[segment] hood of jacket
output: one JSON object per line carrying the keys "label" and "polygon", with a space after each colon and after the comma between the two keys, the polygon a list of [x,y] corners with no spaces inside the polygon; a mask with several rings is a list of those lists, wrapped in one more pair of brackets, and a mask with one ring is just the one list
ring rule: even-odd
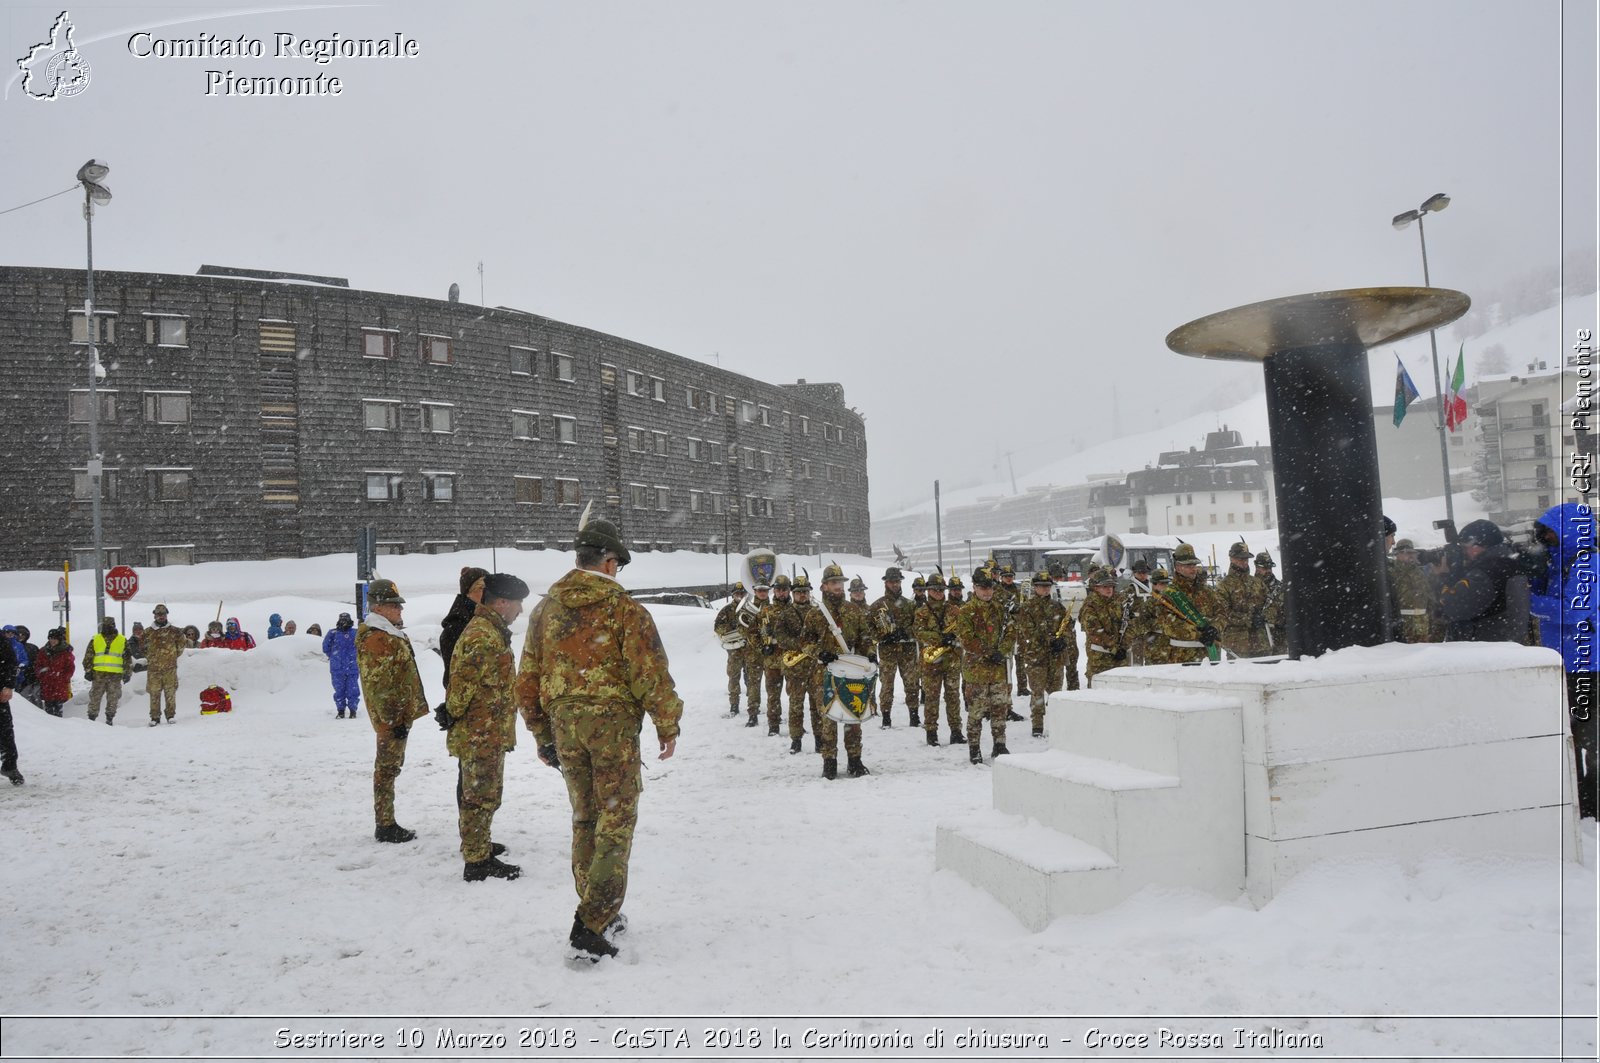
{"label": "hood of jacket", "polygon": [[1592,508],[1581,503],[1567,502],[1550,507],[1537,522],[1555,532],[1560,543],[1558,556],[1553,559],[1558,568],[1563,570],[1575,559],[1582,548],[1595,549],[1596,518]]}
{"label": "hood of jacket", "polygon": [[575,609],[593,605],[606,600],[626,596],[626,591],[615,580],[601,572],[585,569],[573,569],[551,586],[548,595],[566,608]]}

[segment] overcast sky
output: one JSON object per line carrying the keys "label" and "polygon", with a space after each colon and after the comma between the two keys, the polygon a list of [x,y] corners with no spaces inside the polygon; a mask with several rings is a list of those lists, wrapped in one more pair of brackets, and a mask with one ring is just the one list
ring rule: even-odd
{"label": "overcast sky", "polygon": [[[1556,0],[1342,0],[1338,3],[1212,2],[476,2],[342,5],[104,4],[68,8],[92,81],[79,95],[43,103],[22,93],[14,61],[47,36],[61,5],[7,3],[0,17],[7,63],[0,210],[67,188],[85,158],[109,161],[114,201],[95,215],[97,267],[191,274],[202,262],[343,276],[357,288],[441,298],[452,281],[476,302],[482,260],[486,300],[592,327],[772,381],[837,380],[867,419],[873,511],[888,512],[945,484],[1029,468],[1142,423],[1183,417],[1260,387],[1260,369],[1177,357],[1162,342],[1174,326],[1229,306],[1306,291],[1422,282],[1415,227],[1397,234],[1388,220],[1441,190],[1454,200],[1427,228],[1433,283],[1469,292],[1562,259],[1562,176],[1567,179],[1567,228],[1588,245],[1594,236],[1594,4],[1569,2],[1565,33],[1580,59],[1562,73],[1562,4]],[[80,201],[71,195],[0,216],[0,260],[19,265],[82,266]],[[277,32],[302,38],[407,36],[421,53],[406,59],[273,59]],[[287,99],[207,95],[207,72],[340,77],[341,95]],[[247,36],[263,41],[265,58],[137,58],[128,39],[141,30],[160,40]],[[1564,90],[1570,117],[1588,108],[1581,135],[1562,133]]]}

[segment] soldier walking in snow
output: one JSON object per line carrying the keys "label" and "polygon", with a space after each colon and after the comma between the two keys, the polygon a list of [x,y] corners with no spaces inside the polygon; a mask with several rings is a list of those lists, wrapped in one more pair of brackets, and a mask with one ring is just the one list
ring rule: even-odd
{"label": "soldier walking in snow", "polygon": [[165,719],[170,724],[175,721],[178,683],[178,660],[187,646],[187,640],[182,631],[169,623],[167,606],[158,603],[152,611],[153,624],[145,633],[145,653],[147,661],[147,685],[150,709],[150,726],[156,726],[161,718],[163,694],[165,697]]}
{"label": "soldier walking in snow", "polygon": [[375,838],[381,842],[410,842],[417,835],[395,823],[394,784],[403,767],[408,733],[412,722],[429,713],[410,638],[403,632],[403,598],[393,580],[374,580],[368,587],[369,614],[356,633],[357,658],[361,687],[368,705],[368,717],[377,737],[373,779],[374,791]]}

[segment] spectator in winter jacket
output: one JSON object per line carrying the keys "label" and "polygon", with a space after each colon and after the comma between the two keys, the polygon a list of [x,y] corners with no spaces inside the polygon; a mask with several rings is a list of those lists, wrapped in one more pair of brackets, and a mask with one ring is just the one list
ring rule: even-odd
{"label": "spectator in winter jacket", "polygon": [[482,602],[487,571],[478,567],[467,566],[462,568],[459,575],[459,591],[441,625],[439,651],[444,663],[444,687],[448,692],[451,662],[455,645],[467,624],[475,614],[476,606]]}
{"label": "spectator in winter jacket", "polygon": [[11,702],[17,674],[17,664],[10,639],[0,639],[0,773],[15,786],[23,786],[24,778],[17,767],[18,757],[11,707]]}
{"label": "spectator in winter jacket", "polygon": [[133,673],[145,671],[147,666],[144,662],[146,655],[145,641],[146,629],[142,622],[135,621],[130,628],[127,643],[128,662],[124,674],[124,682],[130,682]]}
{"label": "spectator in winter jacket", "polygon": [[267,639],[271,640],[282,636],[285,632],[282,626],[281,614],[274,613],[269,616],[269,625],[266,635]]}
{"label": "spectator in winter jacket", "polygon": [[247,650],[255,648],[256,642],[250,634],[242,630],[238,618],[231,617],[227,620],[224,641],[227,648],[238,650]]}
{"label": "spectator in winter jacket", "polygon": [[218,621],[213,621],[208,624],[206,636],[199,644],[201,648],[229,648],[222,623]]}
{"label": "spectator in winter jacket", "polygon": [[337,622],[322,640],[322,651],[328,657],[334,697],[338,718],[345,718],[347,710],[351,719],[356,718],[360,700],[360,680],[355,641],[355,625],[349,613],[341,613]]}
{"label": "spectator in winter jacket", "polygon": [[1491,521],[1480,519],[1467,524],[1457,536],[1464,562],[1444,580],[1440,594],[1440,610],[1448,624],[1447,637],[1449,641],[1503,641],[1527,643],[1529,631],[1529,590],[1527,578],[1520,573],[1516,556],[1506,543],[1501,529]]}
{"label": "spectator in winter jacket", "polygon": [[187,641],[187,648],[197,648],[200,644],[200,633],[197,627],[193,625],[185,625],[181,630]]}
{"label": "spectator in winter jacket", "polygon": [[64,704],[72,697],[71,681],[76,669],[76,658],[73,649],[66,641],[64,629],[57,627],[48,632],[46,643],[37,656],[34,666],[35,675],[38,680],[42,705],[46,712],[57,717],[62,716]]}
{"label": "spectator in winter jacket", "polygon": [[312,623],[305,633],[311,636],[322,637],[323,633],[320,624]]}
{"label": "spectator in winter jacket", "polygon": [[289,620],[284,623],[283,634],[288,635],[293,635],[297,633],[297,627],[296,622],[292,620]]}
{"label": "spectator in winter jacket", "polygon": [[7,624],[0,628],[0,636],[10,645],[15,665],[14,686],[18,691],[27,684],[30,672],[31,664],[25,641],[20,635],[16,626]]}
{"label": "spectator in winter jacket", "polygon": [[1591,506],[1579,503],[1563,503],[1550,508],[1534,525],[1535,539],[1546,551],[1546,571],[1532,581],[1531,608],[1540,621],[1541,643],[1562,654],[1567,683],[1567,704],[1575,749],[1580,814],[1584,817],[1595,817],[1600,774],[1594,770],[1597,751],[1596,681],[1600,666],[1596,665],[1597,569],[1595,512]]}
{"label": "spectator in winter jacket", "polygon": [[17,692],[30,701],[37,703],[40,699],[37,671],[38,658],[41,651],[39,647],[31,642],[31,630],[20,624],[15,626],[16,633],[23,646],[29,662],[28,668],[19,672]]}

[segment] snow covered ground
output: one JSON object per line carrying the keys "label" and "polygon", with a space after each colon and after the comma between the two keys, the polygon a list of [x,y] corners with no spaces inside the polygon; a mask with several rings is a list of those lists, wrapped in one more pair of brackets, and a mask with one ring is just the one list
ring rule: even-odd
{"label": "snow covered ground", "polygon": [[[932,867],[935,821],[990,807],[989,770],[903,726],[865,733],[866,779],[824,782],[816,754],[788,755],[786,741],[726,717],[724,662],[705,609],[654,608],[687,709],[676,758],[648,764],[627,909],[632,922],[627,960],[576,971],[561,963],[574,900],[567,860],[569,812],[560,775],[537,762],[527,735],[509,760],[495,834],[525,871],[517,882],[463,883],[455,819],[455,766],[430,720],[418,721],[398,787],[398,819],[420,835],[407,846],[372,841],[369,724],[335,719],[317,639],[263,639],[268,613],[328,627],[353,592],[352,557],[147,569],[130,621],[165,600],[179,625],[237,614],[262,642],[254,652],[193,650],[182,660],[178,725],[150,728],[142,674],[127,689],[114,727],[86,720],[82,689],[61,720],[14,701],[26,787],[0,790],[4,912],[0,959],[5,1055],[306,1057],[700,1057],[706,1026],[761,1030],[765,1043],[719,1054],[776,1058],[887,1058],[804,1041],[804,1031],[916,1032],[918,1047],[897,1054],[1015,1057],[1039,1052],[953,1048],[963,1030],[1050,1031],[1058,1059],[1116,1056],[1086,1031],[1158,1037],[1157,1028],[1231,1038],[1234,1026],[1323,1036],[1322,1051],[1202,1049],[1186,1055],[1321,1058],[1595,1058],[1595,823],[1584,822],[1585,861],[1427,857],[1411,870],[1381,860],[1326,865],[1304,875],[1263,909],[1182,892],[1145,891],[1116,909],[1028,933],[990,896]],[[408,598],[408,626],[419,645],[433,645],[461,564],[489,562],[485,552],[380,559]],[[0,618],[46,631],[55,573],[0,573]],[[623,575],[632,587],[721,580],[721,557],[644,554]],[[499,564],[542,589],[569,567],[568,555],[500,551]],[[293,1036],[384,1035],[384,1048],[278,1049],[281,1029]],[[503,1052],[437,1048],[439,1026],[507,1036]],[[199,717],[197,695],[211,681],[233,688],[232,715]],[[694,1051],[643,1039],[651,1025],[687,1029]],[[526,1029],[577,1032],[569,1051],[550,1052]],[[81,651],[92,607],[79,581],[74,638]],[[429,698],[441,695],[439,659],[423,653]],[[843,558],[877,590],[882,563]],[[422,1029],[425,1050],[397,1049],[397,1030]],[[920,1042],[936,1026],[948,1032],[941,1052]],[[774,1056],[773,1025],[795,1038]]]}

